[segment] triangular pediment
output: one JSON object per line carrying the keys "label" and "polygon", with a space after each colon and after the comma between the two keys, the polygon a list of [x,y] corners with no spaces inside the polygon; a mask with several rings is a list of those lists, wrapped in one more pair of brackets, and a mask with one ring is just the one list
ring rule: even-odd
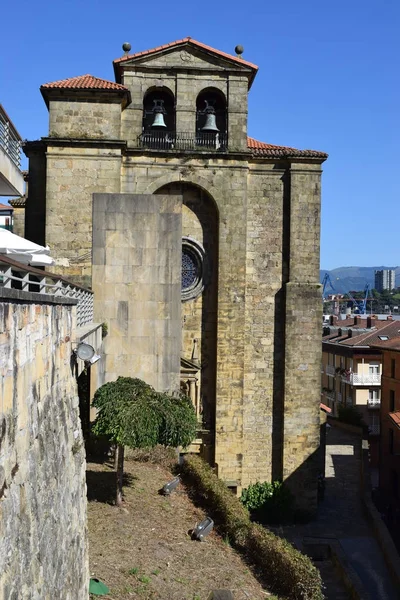
{"label": "triangular pediment", "polygon": [[134,68],[144,68],[155,71],[164,69],[189,70],[204,70],[241,72],[249,77],[249,84],[250,86],[257,71],[257,67],[238,56],[234,56],[212,48],[189,38],[185,39],[152,49],[147,51],[126,55],[114,61],[114,66],[118,80],[122,71]]}
{"label": "triangular pediment", "polygon": [[131,64],[149,67],[150,68],[154,67],[161,68],[165,67],[170,68],[181,68],[186,69],[190,68],[197,69],[228,70],[242,70],[250,73],[250,68],[228,60],[220,56],[202,51],[188,44],[178,49],[171,49],[147,57],[137,58],[126,62],[125,66]]}
{"label": "triangular pediment", "polygon": [[200,365],[195,362],[191,360],[181,357],[181,371],[197,373],[200,369]]}

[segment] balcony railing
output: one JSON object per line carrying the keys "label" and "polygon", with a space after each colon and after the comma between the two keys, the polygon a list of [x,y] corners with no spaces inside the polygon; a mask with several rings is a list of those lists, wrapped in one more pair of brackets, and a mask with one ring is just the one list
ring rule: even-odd
{"label": "balcony railing", "polygon": [[0,146],[5,152],[14,164],[19,168],[21,163],[21,138],[1,104],[0,105]]}
{"label": "balcony railing", "polygon": [[77,326],[80,327],[89,323],[93,322],[93,292],[90,290],[77,285],[58,275],[42,270],[24,265],[6,257],[0,255],[0,288],[13,289],[36,293],[47,296],[53,296],[76,299],[77,301]]}
{"label": "balcony railing", "polygon": [[335,367],[331,365],[326,365],[326,374],[329,376],[335,376],[336,372],[335,371]]}
{"label": "balcony railing", "polygon": [[328,391],[326,391],[325,394],[327,398],[328,399],[332,401],[336,400],[335,399],[335,392],[332,390]]}
{"label": "balcony railing", "polygon": [[381,386],[381,374],[373,374],[371,373],[367,374],[349,373],[348,375],[343,377],[342,379],[351,385]]}
{"label": "balcony railing", "polygon": [[228,139],[227,134],[216,132],[176,132],[154,131],[143,132],[137,139],[138,147],[152,149],[174,151],[226,151]]}
{"label": "balcony railing", "polygon": [[368,408],[377,409],[379,409],[381,405],[381,400],[379,399],[370,399],[369,397],[368,402]]}

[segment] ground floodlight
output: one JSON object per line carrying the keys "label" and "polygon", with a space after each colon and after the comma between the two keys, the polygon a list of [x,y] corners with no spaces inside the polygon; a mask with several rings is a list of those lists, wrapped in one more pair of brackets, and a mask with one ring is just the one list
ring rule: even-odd
{"label": "ground floodlight", "polygon": [[197,525],[194,529],[192,533],[192,539],[196,539],[203,542],[203,538],[210,534],[214,526],[214,522],[213,521],[210,517],[207,517]]}
{"label": "ground floodlight", "polygon": [[176,477],[171,481],[164,485],[161,491],[163,495],[169,495],[174,491],[175,491],[180,482],[180,478]]}
{"label": "ground floodlight", "polygon": [[81,360],[87,362],[92,360],[95,355],[95,351],[93,347],[91,345],[82,342],[78,346],[76,350],[76,356]]}

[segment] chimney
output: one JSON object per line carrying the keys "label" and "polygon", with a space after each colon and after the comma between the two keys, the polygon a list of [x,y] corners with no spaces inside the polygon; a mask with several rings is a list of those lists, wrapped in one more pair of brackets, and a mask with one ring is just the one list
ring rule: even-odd
{"label": "chimney", "polygon": [[337,324],[338,318],[336,315],[330,315],[330,325],[332,326]]}
{"label": "chimney", "polygon": [[354,316],[354,325],[359,325],[361,322],[361,317],[359,316]]}
{"label": "chimney", "polygon": [[376,317],[374,316],[367,316],[367,328],[370,328],[375,327],[376,321]]}
{"label": "chimney", "polygon": [[392,321],[393,319],[392,315],[388,315],[387,317],[387,321]]}

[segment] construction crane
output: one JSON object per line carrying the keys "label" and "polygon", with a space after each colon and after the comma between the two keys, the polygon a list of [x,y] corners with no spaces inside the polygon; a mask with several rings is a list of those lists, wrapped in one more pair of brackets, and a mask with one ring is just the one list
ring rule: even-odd
{"label": "construction crane", "polygon": [[366,314],[367,310],[367,302],[369,295],[370,287],[371,286],[367,283],[364,289],[364,296],[363,300],[356,300],[349,291],[347,294],[352,302],[353,302],[353,306],[355,310],[357,310],[359,314]]}
{"label": "construction crane", "polygon": [[329,273],[325,273],[322,283],[323,288],[322,293],[322,297],[324,301],[325,299],[325,293],[328,283],[333,292],[335,289],[332,283]]}

